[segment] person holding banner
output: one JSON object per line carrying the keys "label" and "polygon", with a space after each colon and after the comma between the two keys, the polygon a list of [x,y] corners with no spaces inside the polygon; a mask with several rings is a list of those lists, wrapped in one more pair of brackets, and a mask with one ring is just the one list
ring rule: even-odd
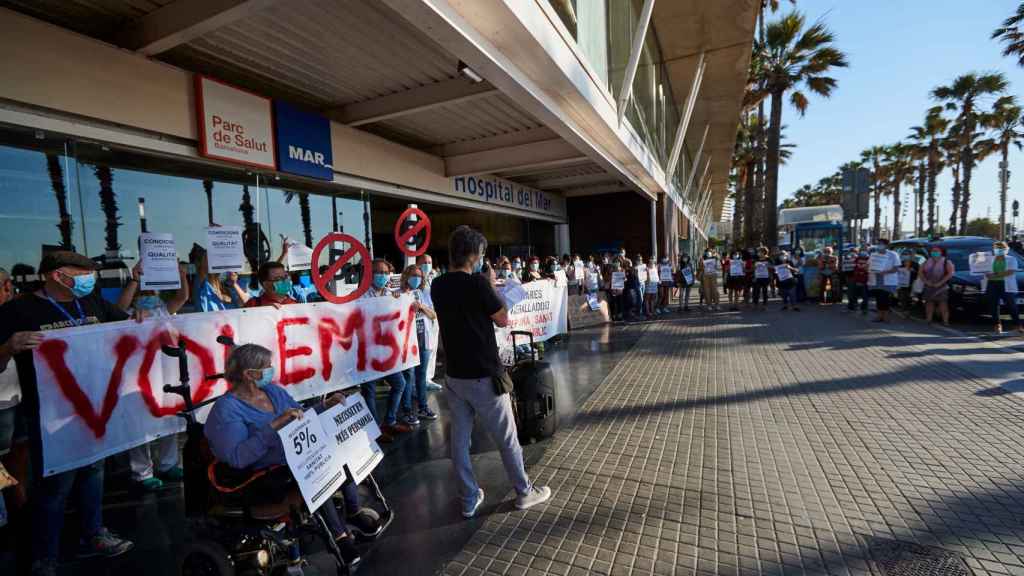
{"label": "person holding banner", "polygon": [[615,261],[607,267],[605,282],[608,287],[609,298],[612,320],[617,321],[624,320],[626,316],[625,290],[626,274],[623,268],[622,257],[616,257]]}
{"label": "person holding banner", "polygon": [[[423,420],[433,421],[438,419],[438,415],[429,408],[427,397],[426,376],[426,364],[424,360],[426,352],[426,325],[428,321],[433,321],[437,318],[434,310],[427,302],[423,290],[424,279],[421,270],[414,265],[410,265],[403,272],[401,278],[401,292],[413,295],[417,306],[416,317],[416,326],[417,342],[420,358],[420,362],[416,367],[406,370],[404,375],[405,383],[405,391],[403,397],[403,407],[405,412],[403,420],[407,425],[418,425]],[[415,394],[419,412],[413,412],[413,398]]]}
{"label": "person holding banner", "polygon": [[799,311],[797,299],[797,293],[798,275],[799,269],[794,266],[788,252],[782,251],[779,256],[775,268],[775,272],[778,282],[779,291],[782,298],[783,305],[781,310],[785,311],[792,307],[792,311]]}
{"label": "person holding banner", "polygon": [[471,435],[477,417],[499,449],[506,472],[517,493],[515,508],[522,510],[543,503],[551,497],[551,488],[534,485],[526,473],[510,397],[512,383],[499,357],[494,326],[505,327],[509,325],[509,313],[501,298],[479,274],[487,244],[486,237],[466,225],[459,225],[450,235],[448,245],[452,271],[437,279],[432,287],[433,299],[439,320],[441,336],[447,355],[446,364],[449,406],[451,413],[451,455],[456,477],[459,483],[463,517],[473,517],[484,500],[484,493],[477,483],[470,458]]}
{"label": "person holding banner", "polygon": [[666,314],[670,312],[670,296],[675,284],[673,269],[668,256],[663,254],[659,267],[659,273],[660,283],[657,304],[656,304],[658,313],[662,314]]}
{"label": "person holding banner", "polygon": [[889,240],[883,238],[878,240],[869,259],[869,284],[871,295],[875,297],[878,316],[873,322],[887,322],[892,296],[896,291],[899,281],[898,270],[900,266],[900,256],[889,249]]}
{"label": "person holding banner", "polygon": [[274,261],[261,264],[257,273],[262,291],[259,296],[252,297],[245,303],[245,307],[271,306],[278,308],[283,305],[297,304],[299,302],[291,297],[293,285],[290,277],[282,263]]}
{"label": "person holding banner", "polygon": [[[442,386],[433,381],[435,373],[435,363],[437,351],[438,333],[436,320],[432,320],[427,323],[428,331],[426,341],[428,354],[421,350],[421,362],[425,363],[427,367],[426,375],[427,381],[427,389],[431,391],[441,390]],[[425,252],[416,258],[416,264],[423,275],[423,294],[428,305],[432,306],[430,295],[430,288],[433,281],[436,276],[431,255]]]}
{"label": "person holding banner", "polygon": [[[224,375],[231,389],[214,403],[204,426],[204,433],[211,451],[217,460],[237,470],[247,470],[259,475],[245,489],[245,495],[250,504],[280,502],[294,483],[278,431],[292,421],[304,417],[303,409],[283,387],[273,383],[272,351],[255,344],[244,344],[233,349],[227,360]],[[349,565],[358,563],[360,556],[347,527],[341,519],[331,499],[319,510],[335,538],[342,556]],[[359,510],[356,487],[351,481],[342,486],[346,512],[352,516]],[[344,393],[334,393],[326,398],[318,412],[345,401]]]}
{"label": "person holding banner", "polygon": [[[168,435],[143,445],[130,449],[128,453],[132,480],[141,491],[155,491],[163,487],[165,480],[176,482],[183,478],[178,439],[176,435]],[[144,271],[141,260],[132,268],[132,278],[123,290],[118,302],[119,307],[139,322],[149,318],[168,318],[178,312],[189,300],[189,289],[186,276],[187,266],[179,264],[180,286],[170,300],[163,300],[155,290],[138,291]],[[157,452],[159,461],[154,473],[152,450]]]}
{"label": "person holding banner", "polygon": [[719,310],[720,297],[718,285],[722,264],[718,256],[715,252],[709,250],[705,252],[705,258],[700,264],[700,269],[699,271],[701,284],[702,294],[706,302],[706,310]]}
{"label": "person holding banner", "polygon": [[993,245],[992,273],[986,273],[983,278],[982,287],[992,311],[992,316],[995,321],[995,331],[999,334],[1003,334],[1003,328],[1001,320],[1001,305],[1005,305],[1009,310],[1018,332],[1024,332],[1024,327],[1021,323],[1016,299],[1018,291],[1016,276],[1018,269],[1018,263],[1016,257],[1010,254],[1008,246],[1004,241],[995,241]]}
{"label": "person holding banner", "polygon": [[766,309],[769,285],[771,280],[771,263],[768,257],[768,251],[765,247],[758,248],[757,259],[754,263],[754,271],[752,305],[755,310],[757,309],[759,304],[762,311]]}
{"label": "person holding banner", "polygon": [[[392,441],[397,434],[411,432],[412,428],[407,424],[398,421],[398,410],[402,401],[406,384],[403,373],[397,372],[384,377],[382,381],[386,382],[390,388],[387,404],[386,418],[381,428],[382,434],[378,441],[386,443]],[[372,285],[360,298],[399,297],[388,286],[388,282],[393,271],[393,266],[385,259],[373,259],[372,264]],[[361,391],[376,422],[381,423],[376,406],[376,386],[378,381],[371,381],[361,384]]]}
{"label": "person holding banner", "polygon": [[522,283],[526,283],[541,280],[542,278],[540,260],[538,256],[530,256],[528,263],[528,267],[524,270],[522,278]]}
{"label": "person holding banner", "polygon": [[134,544],[113,534],[102,525],[102,509],[104,474],[104,460],[79,468],[44,477],[38,389],[32,351],[44,341],[43,331],[129,319],[128,313],[101,298],[96,291],[96,264],[86,256],[70,251],[56,251],[45,254],[38,269],[44,285],[36,292],[14,300],[0,307],[0,371],[16,370],[23,395],[20,407],[20,417],[28,433],[33,474],[29,495],[32,508],[32,574],[47,576],[56,574],[67,499],[75,491],[81,525],[79,555],[84,557],[121,555],[132,549]]}
{"label": "person holding banner", "polygon": [[691,289],[695,282],[695,275],[689,254],[684,253],[680,256],[677,274],[677,281],[680,312],[690,312],[689,304]]}

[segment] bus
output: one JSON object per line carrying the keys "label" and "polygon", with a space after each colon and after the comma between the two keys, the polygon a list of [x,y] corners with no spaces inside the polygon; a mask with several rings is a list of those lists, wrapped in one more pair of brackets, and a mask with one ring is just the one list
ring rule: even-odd
{"label": "bus", "polygon": [[802,247],[806,253],[817,251],[827,246],[834,246],[839,254],[842,250],[844,233],[843,216],[843,208],[838,205],[819,206],[792,208],[780,210],[778,219],[779,231],[779,246],[790,249]]}

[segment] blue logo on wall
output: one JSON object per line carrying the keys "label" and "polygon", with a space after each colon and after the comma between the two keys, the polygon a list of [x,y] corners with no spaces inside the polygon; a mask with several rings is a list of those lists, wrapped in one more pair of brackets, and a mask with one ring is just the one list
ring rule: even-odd
{"label": "blue logo on wall", "polygon": [[330,122],[327,118],[301,110],[285,102],[274,100],[278,167],[279,171],[320,179],[333,180]]}

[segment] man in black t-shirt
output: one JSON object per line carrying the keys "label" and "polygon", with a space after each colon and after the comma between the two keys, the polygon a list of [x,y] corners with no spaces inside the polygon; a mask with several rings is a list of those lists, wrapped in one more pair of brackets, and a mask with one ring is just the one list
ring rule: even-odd
{"label": "man in black t-shirt", "polygon": [[0,371],[17,370],[23,396],[19,409],[30,438],[34,475],[30,497],[32,504],[32,574],[55,575],[67,497],[77,483],[77,506],[82,524],[80,557],[113,556],[125,553],[134,546],[131,542],[117,537],[102,526],[103,460],[78,469],[43,477],[38,390],[32,352],[43,340],[42,331],[128,319],[128,314],[95,294],[96,275],[93,261],[82,255],[68,251],[55,251],[44,256],[38,270],[44,285],[36,292],[13,300],[0,308]]}
{"label": "man in black t-shirt", "polygon": [[480,274],[487,242],[482,234],[464,225],[456,228],[449,238],[450,271],[435,280],[431,287],[431,294],[440,325],[440,334],[446,355],[448,402],[452,417],[451,432],[451,455],[460,487],[463,515],[468,518],[474,516],[485,496],[477,484],[470,460],[470,439],[476,415],[498,447],[507,473],[517,492],[516,508],[525,509],[547,501],[551,495],[551,488],[532,485],[526,473],[509,395],[498,385],[506,376],[498,354],[494,325],[503,327],[508,325],[508,310],[486,277]]}

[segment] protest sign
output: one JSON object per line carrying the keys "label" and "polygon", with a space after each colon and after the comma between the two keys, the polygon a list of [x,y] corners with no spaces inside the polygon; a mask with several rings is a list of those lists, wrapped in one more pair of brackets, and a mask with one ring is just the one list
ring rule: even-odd
{"label": "protest sign", "polygon": [[286,257],[287,267],[289,271],[309,270],[312,266],[312,261],[313,249],[299,242],[285,239],[288,244]]}
{"label": "protest sign", "polygon": [[514,279],[510,279],[505,281],[504,285],[499,287],[501,295],[505,301],[506,307],[510,309],[527,297],[527,293],[520,282]]}
{"label": "protest sign", "polygon": [[787,265],[779,265],[775,266],[776,274],[780,282],[788,280],[792,278],[792,273]]}
{"label": "protest sign", "polygon": [[594,311],[598,311],[601,307],[600,303],[596,294],[587,294],[587,302],[590,310]]}
{"label": "protest sign", "polygon": [[742,260],[734,259],[730,261],[729,272],[730,276],[744,276],[744,263]]}
{"label": "protest sign", "polygon": [[847,253],[844,257],[842,263],[842,271],[847,272],[853,271],[855,267],[855,262],[856,256],[851,253]]}
{"label": "protest sign", "polygon": [[648,267],[648,282],[654,284],[658,284],[661,280],[656,267]]}
{"label": "protest sign", "polygon": [[140,290],[176,290],[180,288],[180,277],[177,253],[172,234],[168,233],[141,233],[140,238],[140,257],[143,273],[140,285]]}
{"label": "protest sign", "polygon": [[183,420],[173,415],[183,407],[179,397],[162,392],[165,384],[179,384],[177,359],[161,354],[161,344],[171,344],[170,330],[176,331],[185,342],[194,403],[225,393],[227,386],[225,380],[206,380],[205,376],[222,372],[229,349],[215,340],[221,335],[230,336],[238,343],[256,343],[272,350],[276,379],[297,401],[366,382],[419,365],[413,296],[363,299],[339,305],[323,303],[241,309],[152,319],[139,323],[128,321],[49,331],[33,354],[38,384],[44,476],[76,468],[183,429]]}
{"label": "protest sign", "polygon": [[582,284],[585,278],[586,268],[582,261],[576,261],[573,265],[573,272],[575,280],[579,283]]}
{"label": "protest sign", "polygon": [[898,287],[909,287],[910,285],[911,270],[907,268],[901,268],[897,270],[898,280]]}
{"label": "protest sign", "polygon": [[659,277],[662,283],[666,283],[671,284],[673,275],[672,272],[672,267],[668,265],[661,265],[659,271]]}
{"label": "protest sign", "polygon": [[304,417],[290,422],[278,431],[289,467],[309,510],[314,511],[330,499],[346,480],[346,476],[342,461],[326,433],[315,410],[311,409],[306,411]]}
{"label": "protest sign", "polygon": [[611,289],[620,291],[624,289],[625,277],[625,273],[620,271],[612,272],[611,279]]}
{"label": "protest sign", "polygon": [[969,266],[970,274],[974,276],[982,276],[986,274],[991,274],[993,270],[994,256],[991,252],[979,252],[970,254],[969,259]]}
{"label": "protest sign", "polygon": [[553,275],[555,280],[556,286],[564,287],[568,285],[568,280],[567,275],[565,270],[560,269],[554,271]]}
{"label": "protest sign", "polygon": [[694,280],[692,270],[689,268],[685,268],[682,273],[683,278],[687,285],[691,285],[694,284]]}
{"label": "protest sign", "polygon": [[872,253],[869,259],[869,272],[876,273],[882,272],[889,269],[891,266],[891,261],[888,253]]}
{"label": "protest sign", "polygon": [[207,240],[206,244],[208,269],[210,273],[237,272],[243,272],[245,261],[242,239],[242,229],[238,226],[207,227]]}
{"label": "protest sign", "polygon": [[769,264],[766,262],[755,262],[755,278],[760,279],[766,279],[770,278]]}
{"label": "protest sign", "polygon": [[597,292],[599,288],[600,279],[600,275],[597,270],[591,270],[587,269],[585,273],[585,277],[586,283],[585,285],[588,292]]}
{"label": "protest sign", "polygon": [[381,433],[361,394],[356,393],[348,397],[342,402],[320,414],[320,422],[328,437],[332,439],[336,454],[342,465],[347,468],[354,482],[358,485],[370,474],[383,458],[383,453],[375,441]]}
{"label": "protest sign", "polygon": [[548,279],[523,284],[523,288],[528,296],[509,310],[509,322],[505,328],[496,328],[496,337],[499,348],[512,348],[511,331],[528,331],[534,334],[534,341],[543,341],[567,331],[567,288],[557,287],[552,280]]}
{"label": "protest sign", "polygon": [[719,260],[713,259],[707,259],[703,261],[704,272],[707,274],[716,275],[719,273]]}
{"label": "protest sign", "polygon": [[642,282],[647,282],[648,278],[648,273],[646,265],[637,265],[635,269],[639,282],[644,283]]}

